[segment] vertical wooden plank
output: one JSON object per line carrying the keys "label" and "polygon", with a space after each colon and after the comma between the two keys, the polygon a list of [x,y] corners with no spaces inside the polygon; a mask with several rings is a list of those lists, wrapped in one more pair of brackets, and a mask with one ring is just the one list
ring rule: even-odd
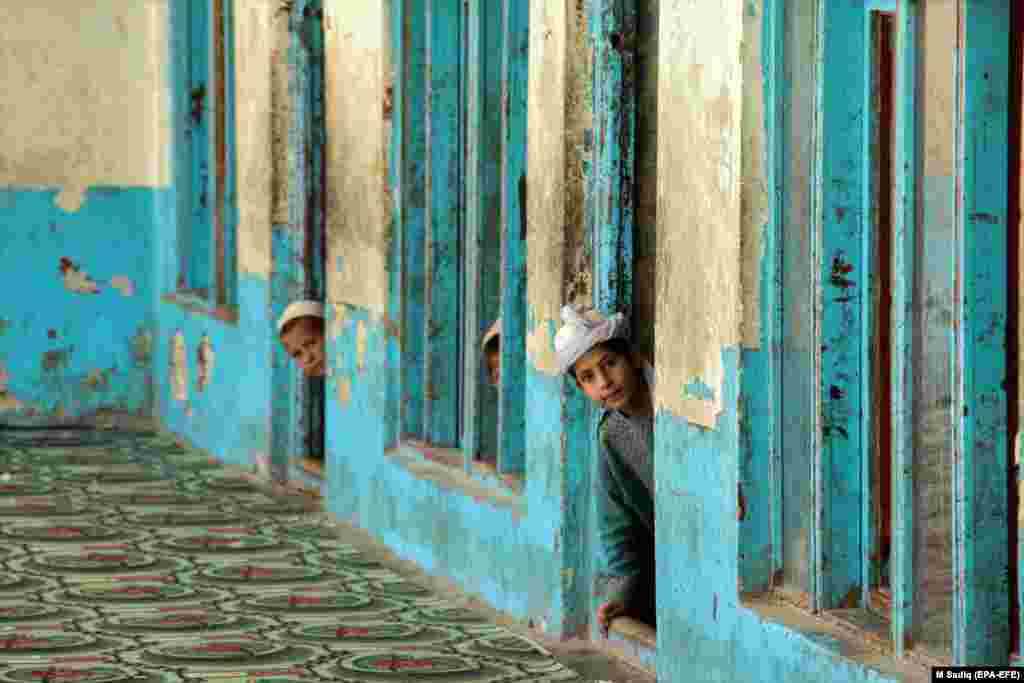
{"label": "vertical wooden plank", "polygon": [[1008,457],[1006,439],[1007,401],[1004,383],[1006,368],[1007,276],[1006,267],[1008,200],[1008,118],[1010,6],[1000,0],[961,0],[961,55],[957,169],[958,180],[957,215],[959,237],[957,346],[962,365],[959,377],[959,451],[955,476],[955,525],[954,660],[959,664],[1004,664],[1009,653],[1008,534],[1006,477]]}
{"label": "vertical wooden plank", "polygon": [[499,470],[503,473],[518,473],[525,471],[525,408],[526,358],[525,343],[526,321],[526,210],[527,115],[529,43],[529,3],[518,0],[503,0],[502,82],[503,88],[501,163],[501,295],[502,323],[501,366],[502,372],[499,403]]}
{"label": "vertical wooden plank", "polygon": [[460,229],[461,130],[460,77],[461,47],[461,0],[428,0],[428,117],[429,201],[426,258],[426,331],[425,338],[426,372],[424,394],[426,437],[430,443],[441,446],[455,447],[458,442],[460,363],[459,305]]}
{"label": "vertical wooden plank", "polygon": [[194,150],[193,161],[193,223],[190,230],[189,267],[189,287],[196,295],[212,300],[213,254],[213,206],[215,202],[215,132],[211,115],[216,94],[214,55],[215,36],[219,29],[212,21],[213,0],[205,0],[193,4],[193,43],[192,136]]}
{"label": "vertical wooden plank", "polygon": [[238,304],[237,226],[238,220],[236,160],[237,156],[236,137],[237,125],[236,121],[235,32],[235,0],[220,0],[223,4],[222,12],[223,50],[223,98],[222,102],[223,140],[222,173],[223,187],[219,197],[219,205],[221,212],[221,247],[218,266],[222,275],[218,284],[218,305],[232,307]]}
{"label": "vertical wooden plank", "polygon": [[1010,549],[1011,639],[1016,651],[1012,659],[1014,666],[1022,666],[1021,656],[1024,652],[1024,609],[1024,582],[1020,576],[1024,565],[1024,527],[1020,520],[1022,480],[1020,464],[1020,424],[1022,401],[1020,374],[1023,336],[1021,332],[1021,231],[1024,227],[1024,129],[1024,9],[1019,2],[1012,6],[1010,83],[1009,164],[1008,276],[1010,280],[1008,347],[1008,386],[1009,416],[1008,433],[1012,439],[1011,488],[1009,492],[1011,545]]}
{"label": "vertical wooden plank", "polygon": [[211,300],[218,305],[223,305],[225,284],[224,201],[226,192],[227,150],[225,137],[226,131],[226,63],[225,41],[229,27],[225,23],[224,0],[212,0],[212,41],[213,47],[211,80],[212,84],[211,111],[213,115],[213,167],[212,218],[211,223],[213,247],[213,271],[214,275]]}
{"label": "vertical wooden plank", "polygon": [[594,0],[593,12],[594,80],[594,113],[596,137],[594,148],[593,187],[594,217],[594,304],[603,312],[623,312],[629,319],[632,299],[633,237],[634,202],[633,192],[636,125],[635,50],[637,14],[634,0]]}
{"label": "vertical wooden plank", "polygon": [[480,0],[466,0],[465,63],[463,69],[465,88],[465,122],[466,151],[464,180],[465,192],[463,247],[463,328],[465,353],[463,359],[463,390],[461,446],[467,471],[480,451],[481,408],[484,389],[481,385],[481,364],[478,349],[486,321],[482,308],[480,255],[485,246],[482,238],[481,201],[482,109],[484,72],[483,61],[485,54],[481,44],[484,40],[484,23]]}
{"label": "vertical wooden plank", "polygon": [[425,339],[426,325],[425,293],[426,289],[425,261],[427,182],[427,39],[427,0],[395,0],[406,4],[402,32],[403,39],[404,81],[395,84],[402,89],[403,112],[402,171],[401,200],[403,204],[402,242],[404,267],[402,271],[402,348],[401,435],[417,438],[424,438]]}
{"label": "vertical wooden plank", "polygon": [[[392,204],[391,233],[388,249],[389,277],[388,318],[400,328],[404,326],[403,305],[405,294],[403,283],[405,262],[404,253],[405,227],[405,166],[404,145],[406,125],[405,117],[406,79],[405,32],[406,0],[391,0],[390,33],[390,46],[392,73],[391,139],[388,145],[390,196]],[[386,391],[388,407],[385,428],[385,443],[390,446],[397,444],[403,433],[403,420],[402,395],[405,384],[403,349],[404,341],[400,332],[389,337],[387,356],[389,372]]]}
{"label": "vertical wooden plank", "polygon": [[[325,301],[326,177],[325,150],[326,140],[323,15],[322,0],[302,0],[296,3],[293,70],[295,77],[297,107],[293,107],[298,134],[291,144],[302,149],[297,157],[301,165],[293,179],[300,186],[288,204],[295,209],[297,219],[301,221],[300,236],[302,247],[298,268],[302,273],[303,296],[310,300]],[[301,382],[302,415],[299,428],[303,455],[318,458],[324,456],[324,380],[303,378]]]}
{"label": "vertical wooden plank", "polygon": [[467,138],[465,169],[466,200],[463,251],[463,280],[465,284],[463,323],[465,338],[464,348],[463,445],[468,468],[473,457],[495,458],[498,450],[498,401],[493,400],[495,389],[489,386],[486,368],[480,353],[482,336],[499,314],[501,276],[500,175],[501,171],[502,61],[501,49],[502,17],[501,12],[488,12],[479,0],[469,0],[466,42],[466,120],[464,126]]}
{"label": "vertical wooden plank", "polygon": [[764,121],[750,124],[764,126],[766,183],[769,193],[769,215],[762,232],[763,250],[760,273],[761,283],[761,331],[760,348],[744,351],[741,381],[741,445],[740,476],[745,514],[740,522],[739,575],[743,591],[761,593],[771,589],[774,574],[781,564],[781,463],[779,459],[780,378],[779,327],[781,320],[779,274],[781,212],[784,195],[785,174],[782,168],[782,110],[780,96],[783,62],[782,22],[784,18],[784,3],[776,0],[764,0],[760,21],[754,22],[752,30],[759,31],[761,36],[745,38],[759,45],[763,83]]}
{"label": "vertical wooden plank", "polygon": [[865,92],[868,75],[864,5],[861,0],[835,0],[828,3],[825,15],[825,51],[823,68],[824,104],[824,142],[821,177],[823,246],[820,278],[823,283],[821,358],[821,460],[823,492],[820,545],[825,558],[819,576],[821,609],[859,606],[862,597],[860,520],[865,489],[862,475],[865,441],[862,422],[864,381],[865,308],[871,305],[867,293],[871,275],[869,213],[865,201],[864,184],[867,155]]}
{"label": "vertical wooden plank", "polygon": [[786,104],[783,116],[784,172],[788,179],[782,213],[780,285],[783,301],[782,371],[781,452],[781,563],[777,584],[781,589],[811,606],[814,592],[812,567],[815,554],[817,452],[820,439],[819,425],[818,356],[820,347],[818,328],[820,280],[820,218],[817,210],[820,136],[820,80],[818,69],[822,55],[823,1],[786,5],[785,14],[784,85],[782,91]]}
{"label": "vertical wooden plank", "polygon": [[913,478],[914,446],[914,375],[913,370],[915,317],[915,261],[918,212],[918,178],[921,171],[917,156],[917,108],[918,0],[899,0],[897,13],[895,89],[896,120],[893,165],[895,172],[895,204],[893,213],[891,330],[892,334],[891,404],[892,408],[892,542],[890,572],[892,595],[891,634],[896,653],[899,657],[912,646],[914,629],[914,548],[913,519],[914,497]]}

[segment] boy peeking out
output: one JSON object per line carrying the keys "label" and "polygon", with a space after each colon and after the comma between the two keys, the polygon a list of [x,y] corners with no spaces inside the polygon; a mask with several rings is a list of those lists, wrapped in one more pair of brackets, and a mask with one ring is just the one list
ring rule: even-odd
{"label": "boy peeking out", "polygon": [[484,335],[481,346],[485,361],[488,369],[490,384],[495,387],[498,387],[500,383],[500,342],[501,318],[498,317]]}
{"label": "boy peeking out", "polygon": [[605,318],[595,311],[566,306],[562,310],[563,325],[555,337],[554,344],[560,373],[569,374],[587,397],[604,408],[598,427],[600,450],[593,493],[596,498],[598,533],[607,585],[606,596],[596,616],[602,632],[606,635],[612,619],[627,614],[651,625],[655,625],[655,553],[653,431],[653,368],[635,353],[628,339],[628,327],[622,313]]}
{"label": "boy peeking out", "polygon": [[289,356],[295,360],[307,377],[322,377],[325,373],[325,350],[324,346],[325,326],[324,308],[321,303],[309,300],[294,302],[287,307],[278,322],[279,338]]}

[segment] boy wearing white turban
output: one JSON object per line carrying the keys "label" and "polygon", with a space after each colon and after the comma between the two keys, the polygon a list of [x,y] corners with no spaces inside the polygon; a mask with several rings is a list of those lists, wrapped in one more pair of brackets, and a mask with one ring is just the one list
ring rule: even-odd
{"label": "boy wearing white turban", "polygon": [[278,321],[279,338],[289,356],[294,359],[308,377],[320,377],[324,375],[326,366],[324,345],[325,327],[323,304],[307,300],[294,302],[287,307]]}
{"label": "boy wearing white turban", "polygon": [[605,409],[598,426],[600,452],[594,491],[597,501],[599,539],[608,589],[596,616],[602,631],[606,635],[612,619],[626,613],[654,626],[655,621],[655,562],[653,428],[653,368],[634,352],[628,340],[628,327],[622,313],[606,318],[594,311],[567,306],[562,309],[563,325],[556,335],[554,343],[560,372],[571,375],[584,394]]}

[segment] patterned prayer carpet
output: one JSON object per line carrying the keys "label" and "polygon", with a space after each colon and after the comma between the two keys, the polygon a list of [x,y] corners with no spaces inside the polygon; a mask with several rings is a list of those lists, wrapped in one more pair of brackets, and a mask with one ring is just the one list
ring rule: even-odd
{"label": "patterned prayer carpet", "polygon": [[0,683],[184,683],[194,681],[263,683],[429,681],[433,683],[472,682],[581,681],[541,646],[436,593],[352,545],[308,497],[278,495],[179,445],[166,434],[72,429],[0,431]]}

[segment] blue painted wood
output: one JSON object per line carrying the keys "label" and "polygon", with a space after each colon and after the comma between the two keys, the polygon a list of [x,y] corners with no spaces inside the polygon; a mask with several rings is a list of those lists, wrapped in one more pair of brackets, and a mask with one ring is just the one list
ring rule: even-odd
{"label": "blue painted wood", "polygon": [[184,261],[182,265],[184,277],[183,288],[211,299],[213,270],[212,250],[213,246],[212,203],[214,199],[214,179],[211,172],[213,138],[210,113],[214,92],[211,75],[212,35],[210,0],[189,3],[190,19],[190,37],[189,128],[191,175],[191,219],[181,224]]}
{"label": "blue painted wood", "polygon": [[187,234],[185,226],[191,216],[191,183],[190,102],[191,66],[190,62],[191,44],[191,14],[188,3],[170,3],[168,7],[168,18],[170,34],[168,77],[170,84],[169,96],[172,119],[172,172],[174,180],[173,208],[169,217],[172,227],[162,254],[158,285],[162,292],[174,291],[187,287],[183,277],[187,270]]}
{"label": "blue painted wood", "polygon": [[522,473],[526,466],[525,402],[526,398],[526,215],[527,119],[529,44],[529,4],[516,0],[504,0],[502,6],[504,18],[503,37],[500,53],[503,57],[502,76],[504,106],[500,108],[502,137],[501,250],[501,292],[502,326],[501,365],[502,371],[499,405],[499,470],[503,473]]}
{"label": "blue painted wood", "polygon": [[461,138],[460,64],[461,60],[461,0],[428,0],[427,36],[429,69],[428,103],[429,215],[426,250],[426,276],[427,286],[425,344],[426,358],[424,396],[426,439],[435,446],[457,447],[459,438],[460,336],[459,332],[460,240],[461,213],[460,198],[462,151]]}
{"label": "blue painted wood", "polygon": [[766,181],[770,205],[768,219],[761,232],[763,251],[760,273],[760,309],[761,333],[759,348],[745,350],[742,357],[740,401],[740,460],[739,475],[744,513],[739,525],[739,573],[743,592],[765,592],[771,588],[774,574],[781,564],[781,532],[779,516],[781,512],[781,451],[779,444],[781,409],[780,375],[781,294],[778,282],[781,253],[781,222],[785,185],[783,157],[780,91],[784,86],[782,26],[784,3],[768,0],[763,4],[760,24],[763,85]]}
{"label": "blue painted wood", "polygon": [[889,581],[892,593],[891,635],[897,657],[903,655],[913,644],[914,622],[914,476],[914,374],[915,286],[919,165],[917,161],[917,86],[918,0],[899,0],[896,37],[894,154],[895,184],[892,253],[893,283],[891,319],[892,340],[891,397],[892,421],[892,543]]}
{"label": "blue painted wood", "polygon": [[226,119],[225,132],[226,163],[223,172],[225,176],[221,210],[223,250],[223,285],[217,292],[217,305],[233,307],[238,306],[238,268],[237,233],[239,218],[237,183],[237,149],[236,82],[235,65],[236,61],[235,20],[235,0],[223,0],[224,68],[224,88],[225,98],[223,104]]}
{"label": "blue painted wood", "polygon": [[813,38],[821,34],[823,3],[788,5],[785,16],[783,144],[787,181],[782,220],[780,288],[783,296],[782,381],[781,450],[784,454],[781,476],[781,510],[782,558],[777,585],[813,605],[814,597],[815,530],[817,525],[818,475],[816,460],[820,439],[818,378],[820,270],[820,220],[816,191],[820,184],[820,79],[817,66],[822,62],[823,41]]}
{"label": "blue painted wood", "polygon": [[462,447],[466,456],[466,467],[471,469],[471,461],[478,456],[492,458],[498,454],[498,401],[494,400],[497,390],[489,385],[485,361],[480,352],[483,335],[499,314],[501,294],[501,248],[503,237],[500,223],[502,134],[502,13],[487,11],[480,0],[468,2],[465,67],[466,101],[465,222],[463,248],[464,308],[464,376]]}
{"label": "blue painted wood", "polygon": [[636,124],[635,51],[637,20],[635,0],[595,0],[592,7],[592,38],[594,49],[594,75],[593,110],[595,135],[593,176],[594,238],[594,303],[598,309],[607,312],[619,311],[631,316],[632,293],[635,155]]}
{"label": "blue painted wood", "polygon": [[[404,160],[405,110],[405,84],[406,63],[404,46],[406,6],[405,0],[391,1],[390,45],[392,76],[390,84],[392,101],[391,122],[391,137],[388,148],[391,209],[390,239],[388,243],[388,317],[392,325],[402,328],[404,291],[403,284],[404,262],[404,186],[405,164]],[[405,385],[402,346],[399,334],[392,333],[388,337],[386,353],[388,372],[385,383],[386,389],[387,413],[384,417],[384,441],[387,446],[396,445],[402,435],[402,390]]]}
{"label": "blue painted wood", "polygon": [[480,44],[484,41],[484,23],[480,0],[467,0],[466,7],[464,42],[465,57],[461,76],[465,85],[465,191],[463,249],[463,348],[468,350],[463,356],[462,428],[460,446],[463,452],[465,470],[472,471],[471,464],[480,451],[481,408],[486,389],[483,385],[481,357],[475,351],[480,345],[486,319],[482,312],[482,299],[480,288],[482,277],[480,262],[484,244],[481,232],[481,145],[483,85],[484,81],[482,57],[485,53]]}
{"label": "blue painted wood", "polygon": [[1006,370],[1007,278],[1006,264],[1008,193],[1007,139],[1009,127],[1010,4],[999,0],[964,0],[960,3],[961,25],[957,162],[958,194],[957,200],[959,293],[956,327],[958,351],[962,364],[957,384],[959,427],[954,485],[954,615],[953,656],[957,664],[1001,664],[1007,661],[1009,646],[1007,462],[1007,399],[1003,385]]}
{"label": "blue painted wood", "polygon": [[427,135],[427,23],[426,0],[402,0],[405,4],[405,16],[400,28],[405,80],[395,83],[396,90],[402,89],[402,174],[400,191],[403,219],[401,224],[403,259],[401,290],[402,294],[401,435],[424,439],[425,344],[426,328],[426,269]]}
{"label": "blue painted wood", "polygon": [[824,496],[819,541],[824,559],[817,581],[820,587],[819,606],[823,609],[860,606],[862,557],[860,521],[865,487],[861,472],[867,436],[862,430],[862,416],[866,411],[863,389],[869,366],[865,366],[865,309],[872,304],[867,296],[871,270],[869,216],[863,188],[867,158],[864,122],[868,114],[863,97],[868,71],[863,1],[839,0],[828,3],[825,16],[823,79],[823,165],[821,178],[823,247],[820,278],[823,283],[820,396],[822,421],[821,476]]}

